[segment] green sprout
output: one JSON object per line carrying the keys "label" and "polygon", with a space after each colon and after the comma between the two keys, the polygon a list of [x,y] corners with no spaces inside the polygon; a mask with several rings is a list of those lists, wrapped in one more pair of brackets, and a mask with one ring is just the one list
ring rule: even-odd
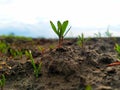
{"label": "green sprout", "polygon": [[51,51],[56,47],[54,45],[50,45],[49,48],[50,52]]}
{"label": "green sprout", "polygon": [[115,37],[112,37],[113,35],[114,34],[109,32],[109,26],[107,30],[105,33],[105,34],[108,38],[113,40],[113,42],[116,42],[117,41]]}
{"label": "green sprout", "polygon": [[50,21],[51,26],[53,30],[57,35],[59,38],[59,43],[58,47],[60,48],[63,42],[64,37],[65,37],[71,28],[71,26],[66,32],[66,29],[68,25],[69,21],[67,20],[62,23],[59,21],[57,21],[57,27],[54,25],[52,21]]}
{"label": "green sprout", "polygon": [[112,33],[109,32],[109,26],[107,30],[105,33],[106,36],[108,37],[112,37]]}
{"label": "green sprout", "polygon": [[32,55],[30,50],[29,52],[27,51],[25,52],[26,56],[27,56],[31,59],[31,63],[33,67],[35,76],[37,79],[41,73],[42,63],[41,61],[40,64],[38,66],[36,65]]}
{"label": "green sprout", "polygon": [[86,90],[92,90],[92,87],[89,85],[87,85],[85,89]]}
{"label": "green sprout", "polygon": [[120,60],[120,45],[116,44],[115,45],[115,49],[114,47],[115,51],[118,53],[118,57]]}
{"label": "green sprout", "polygon": [[82,34],[78,36],[78,40],[77,43],[83,50],[84,48],[85,42],[89,40],[91,38],[86,39],[84,38],[84,34],[82,32]]}
{"label": "green sprout", "polygon": [[38,50],[39,49],[41,54],[43,55],[45,51],[45,48],[41,46],[38,46]]}
{"label": "green sprout", "polygon": [[4,85],[5,87],[5,82],[6,80],[4,75],[2,73],[2,76],[0,80],[0,84],[1,90],[3,90]]}
{"label": "green sprout", "polygon": [[20,50],[18,50],[10,49],[10,54],[15,58],[18,56],[22,58],[23,52]]}
{"label": "green sprout", "polygon": [[10,49],[10,54],[14,57],[18,56],[17,55],[15,51],[16,50]]}
{"label": "green sprout", "polygon": [[9,46],[4,42],[0,41],[0,52],[6,54],[8,50]]}
{"label": "green sprout", "polygon": [[83,48],[85,40],[84,38],[84,34],[82,32],[81,37],[79,34],[78,38],[78,42],[77,42],[80,47]]}
{"label": "green sprout", "polygon": [[100,32],[94,34],[97,38],[101,38],[102,36]]}

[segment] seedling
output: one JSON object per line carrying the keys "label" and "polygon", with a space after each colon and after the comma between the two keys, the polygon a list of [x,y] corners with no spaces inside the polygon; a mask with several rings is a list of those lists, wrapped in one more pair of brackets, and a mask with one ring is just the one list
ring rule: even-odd
{"label": "seedling", "polygon": [[38,48],[43,56],[44,53],[45,51],[45,48],[41,46],[38,46]]}
{"label": "seedling", "polygon": [[92,87],[89,85],[87,85],[85,89],[86,90],[92,90]]}
{"label": "seedling", "polygon": [[8,50],[9,46],[4,42],[0,41],[0,52],[4,54],[6,54]]}
{"label": "seedling", "polygon": [[23,53],[22,51],[18,50],[10,49],[10,54],[15,58],[18,56],[22,57]]}
{"label": "seedling", "polygon": [[[118,54],[118,59],[120,60],[120,45],[117,44],[116,43],[114,48],[115,50]],[[114,62],[110,64],[107,65],[110,66],[120,65],[120,61],[117,61],[118,62]]]}
{"label": "seedling", "polygon": [[94,34],[97,38],[101,38],[102,36],[100,32]]}
{"label": "seedling", "polygon": [[32,55],[30,50],[28,53],[26,50],[26,56],[29,56],[30,57],[32,66],[33,66],[35,77],[38,78],[41,73],[42,63],[41,61],[40,64],[38,66],[36,65]]}
{"label": "seedling", "polygon": [[2,76],[0,80],[0,84],[1,90],[3,90],[4,85],[5,87],[5,82],[6,80],[4,74],[2,74]]}
{"label": "seedling", "polygon": [[59,38],[59,42],[58,47],[60,48],[63,42],[64,37],[65,37],[71,28],[71,26],[66,32],[66,29],[68,25],[69,21],[67,20],[62,23],[59,21],[57,21],[57,27],[54,25],[52,21],[50,21],[51,26],[53,30],[57,35]]}
{"label": "seedling", "polygon": [[83,48],[84,46],[85,39],[84,38],[84,34],[82,32],[81,37],[79,34],[78,38],[78,42],[77,42],[80,47]]}
{"label": "seedling", "polygon": [[11,49],[10,50],[10,54],[14,57],[16,57],[17,56],[15,50]]}
{"label": "seedling", "polygon": [[85,43],[85,42],[89,40],[91,38],[86,39],[84,38],[84,34],[82,32],[81,37],[79,34],[77,44],[83,49],[84,49]]}
{"label": "seedling", "polygon": [[110,38],[111,36],[112,38],[112,33],[109,32],[109,27],[108,29],[105,33],[106,36]]}
{"label": "seedling", "polygon": [[115,51],[118,53],[118,57],[120,60],[120,45],[116,44],[115,45],[115,49],[114,47]]}
{"label": "seedling", "polygon": [[49,48],[50,52],[51,51],[56,47],[54,45],[50,45]]}

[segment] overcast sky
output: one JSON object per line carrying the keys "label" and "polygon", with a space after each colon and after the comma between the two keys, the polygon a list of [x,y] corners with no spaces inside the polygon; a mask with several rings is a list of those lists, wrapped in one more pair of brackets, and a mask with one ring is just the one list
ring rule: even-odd
{"label": "overcast sky", "polygon": [[120,0],[0,0],[0,27],[4,27],[11,26],[17,27],[23,25],[32,25],[36,28],[38,27],[40,23],[45,23],[49,25],[49,20],[51,20],[55,22],[55,24],[57,20],[65,21],[63,20],[69,20],[71,26],[75,28],[86,28],[84,27],[91,28],[107,28],[108,25],[115,26],[119,26],[120,24],[120,10],[119,12],[120,6]]}

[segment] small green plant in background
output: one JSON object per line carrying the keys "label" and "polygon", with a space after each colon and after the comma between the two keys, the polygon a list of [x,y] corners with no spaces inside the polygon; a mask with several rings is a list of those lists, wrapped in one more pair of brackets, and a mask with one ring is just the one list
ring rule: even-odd
{"label": "small green plant in background", "polygon": [[31,37],[19,36],[18,36],[13,33],[8,34],[10,35],[1,35],[0,37],[7,39],[11,39],[22,40],[32,41],[32,38]]}
{"label": "small green plant in background", "polygon": [[86,39],[84,38],[84,34],[82,32],[82,34],[78,36],[78,39],[77,44],[83,49],[84,49],[85,43],[85,42],[89,40],[91,38]]}
{"label": "small green plant in background", "polygon": [[113,38],[113,33],[110,33],[109,28],[109,26],[107,30],[105,33],[106,36],[115,43],[117,42],[117,40],[114,36]]}
{"label": "small green plant in background", "polygon": [[116,44],[115,45],[115,50],[118,51],[116,52],[120,54],[120,45]]}
{"label": "small green plant in background", "polygon": [[89,85],[87,85],[85,89],[86,90],[92,90],[92,87]]}
{"label": "small green plant in background", "polygon": [[39,49],[41,54],[43,55],[45,51],[45,48],[41,46],[38,46],[38,50]]}
{"label": "small green plant in background", "polygon": [[6,80],[4,75],[3,73],[0,80],[0,84],[1,90],[3,90],[3,88],[5,85]]}
{"label": "small green plant in background", "polygon": [[50,45],[49,48],[50,51],[54,49],[56,47],[54,45]]}
{"label": "small green plant in background", "polygon": [[11,49],[10,48],[10,53],[14,58],[18,57],[18,56],[22,58],[23,52],[19,50],[15,49],[17,50]]}
{"label": "small green plant in background", "polygon": [[120,59],[120,45],[117,44],[116,43],[114,48],[115,50],[118,54],[118,58]]}
{"label": "small green plant in background", "polygon": [[109,27],[105,33],[106,36],[110,38],[111,36],[112,38],[112,33],[109,32]]}
{"label": "small green plant in background", "polygon": [[26,51],[25,53],[27,57],[29,57],[31,59],[31,63],[33,67],[35,76],[37,79],[41,73],[42,63],[41,61],[38,66],[36,65],[32,55],[31,51]]}
{"label": "small green plant in background", "polygon": [[102,36],[100,32],[94,34],[97,38],[101,38]]}
{"label": "small green plant in background", "polygon": [[4,42],[0,41],[0,52],[4,54],[6,54],[8,50],[9,46]]}
{"label": "small green plant in background", "polygon": [[82,32],[81,37],[79,34],[78,38],[78,42],[77,42],[80,47],[83,48],[84,47],[85,37],[84,39],[84,34]]}
{"label": "small green plant in background", "polygon": [[71,26],[66,32],[66,29],[68,25],[69,21],[67,20],[62,23],[59,21],[57,21],[57,28],[51,20],[50,23],[53,30],[57,35],[59,38],[59,43],[58,47],[60,48],[63,42],[64,37],[65,37],[71,28]]}

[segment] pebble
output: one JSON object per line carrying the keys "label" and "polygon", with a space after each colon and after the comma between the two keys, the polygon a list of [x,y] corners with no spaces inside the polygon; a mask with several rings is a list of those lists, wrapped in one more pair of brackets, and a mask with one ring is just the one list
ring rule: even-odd
{"label": "pebble", "polygon": [[116,72],[115,68],[111,67],[107,67],[106,69],[107,73],[112,74],[114,74]]}
{"label": "pebble", "polygon": [[100,74],[102,72],[100,70],[96,70],[92,72],[95,74]]}
{"label": "pebble", "polygon": [[95,90],[114,90],[109,86],[100,86]]}

